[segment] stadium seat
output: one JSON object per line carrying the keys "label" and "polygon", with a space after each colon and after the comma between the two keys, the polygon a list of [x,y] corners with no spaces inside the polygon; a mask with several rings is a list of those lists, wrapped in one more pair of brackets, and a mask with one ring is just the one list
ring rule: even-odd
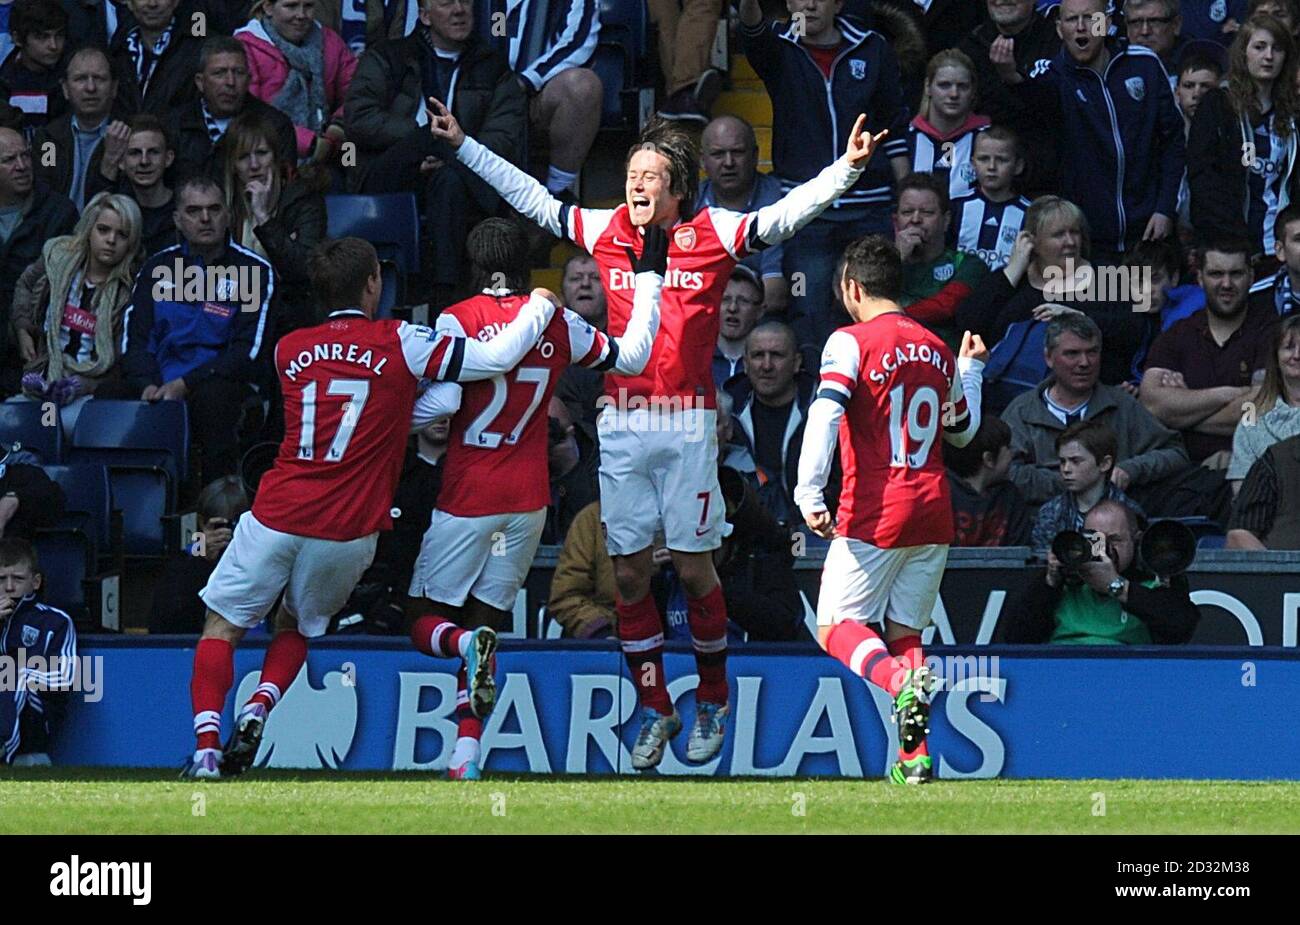
{"label": "stadium seat", "polygon": [[648,37],[647,8],[645,3],[629,3],[624,0],[600,0],[600,42],[613,42],[624,43],[638,59],[644,59],[648,52]]}
{"label": "stadium seat", "polygon": [[94,572],[94,554],[87,536],[77,531],[54,530],[39,530],[34,542],[43,578],[42,593],[44,601],[67,612],[76,621],[82,621],[87,613],[86,579]]}
{"label": "stadium seat", "polygon": [[332,238],[355,236],[370,241],[375,247],[381,260],[393,260],[403,276],[418,273],[420,266],[419,233],[419,218],[416,199],[413,193],[372,195],[332,195],[326,197],[328,236]]}
{"label": "stadium seat", "polygon": [[616,128],[623,127],[629,122],[624,110],[623,95],[624,86],[627,78],[627,58],[623,47],[601,43],[596,49],[590,65],[601,79],[603,88],[602,108],[600,124],[602,128]]}
{"label": "stadium seat", "polygon": [[103,465],[59,465],[44,467],[44,471],[64,492],[66,499],[65,513],[56,526],[37,530],[36,543],[43,576],[44,600],[68,612],[77,621],[87,620],[97,628],[115,622],[119,596],[117,592],[121,571],[121,543],[115,541],[108,470]]}
{"label": "stadium seat", "polygon": [[54,464],[62,462],[64,449],[63,431],[56,413],[51,427],[42,423],[46,413],[44,402],[0,402],[0,442],[7,446],[20,442],[24,448],[40,456],[43,463]]}
{"label": "stadium seat", "polygon": [[186,403],[179,401],[144,402],[96,400],[88,403],[79,417],[73,435],[70,462],[97,463],[108,467],[114,507],[122,512],[124,545],[126,555],[158,557],[165,553],[166,533],[162,519],[175,511],[179,486],[187,474],[189,430]]}
{"label": "stadium seat", "polygon": [[398,300],[399,280],[396,265],[391,261],[384,260],[380,263],[382,288],[375,318],[388,319],[393,317],[393,310],[396,306]]}
{"label": "stadium seat", "polygon": [[640,131],[642,120],[652,111],[654,79],[647,64],[649,28],[645,3],[626,3],[621,0],[601,0],[599,43],[590,66],[601,76],[604,87],[601,128]]}
{"label": "stadium seat", "polygon": [[66,498],[65,515],[71,528],[84,530],[93,541],[96,558],[101,559],[116,552],[112,524],[112,499],[109,473],[105,466],[98,464],[45,465],[44,471],[62,490]]}

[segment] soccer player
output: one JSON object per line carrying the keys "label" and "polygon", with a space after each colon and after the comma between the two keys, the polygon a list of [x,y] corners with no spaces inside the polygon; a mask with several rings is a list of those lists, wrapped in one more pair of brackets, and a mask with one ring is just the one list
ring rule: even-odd
{"label": "soccer player", "polygon": [[[411,640],[419,651],[436,658],[454,657],[468,629],[478,627],[474,659],[459,672],[457,700],[458,738],[448,767],[451,779],[479,780],[481,727],[493,704],[492,655],[496,645],[495,628],[504,627],[536,553],[550,501],[547,410],[561,374],[571,364],[633,377],[645,370],[659,325],[658,302],[667,262],[668,237],[660,227],[647,225],[642,257],[628,256],[637,277],[632,317],[622,337],[610,338],[568,308],[556,313],[536,344],[510,374],[465,386],[452,424],[438,499],[413,572],[410,597],[427,599],[428,606],[412,627]],[[519,224],[492,217],[475,226],[467,242],[478,295],[449,307],[437,318],[437,330],[489,342],[521,311],[528,274],[528,243]],[[461,386],[440,382],[417,401],[415,424],[425,421],[424,405],[433,399],[439,409],[457,400],[437,398],[436,392],[461,392]]]}
{"label": "soccer player", "polygon": [[[285,435],[272,470],[262,477],[252,510],[241,518],[228,547],[201,594],[208,613],[196,651],[191,690],[197,747],[186,774],[202,779],[242,773],[255,757],[267,715],[296,676],[305,659],[308,638],[321,636],[373,559],[378,531],[391,528],[390,506],[400,472],[418,384],[422,378],[449,381],[481,380],[511,370],[531,347],[550,320],[559,300],[544,290],[536,290],[518,318],[490,342],[479,342],[395,320],[373,320],[382,287],[377,256],[371,244],[356,237],[323,242],[313,254],[309,270],[325,320],[321,324],[289,333],[276,344],[275,365],[284,398]],[[223,756],[220,749],[221,710],[233,679],[233,650],[246,631],[264,618],[282,591],[285,595],[277,614],[277,633],[267,650],[258,687],[239,715]],[[466,638],[459,654],[471,656],[473,639]]]}
{"label": "soccer player", "polygon": [[693,212],[700,165],[689,136],[670,124],[653,123],[628,155],[624,204],[613,210],[578,209],[552,198],[540,184],[466,135],[444,105],[431,99],[430,132],[452,145],[459,160],[492,185],[509,204],[553,234],[563,236],[592,253],[601,269],[608,298],[609,333],[620,336],[630,321],[635,274],[627,265],[626,248],[641,249],[640,228],[657,224],[671,234],[661,306],[661,331],[641,376],[608,375],[600,426],[602,522],[618,588],[619,635],[641,703],[641,726],[631,757],[635,770],[655,768],[682,723],[668,695],[662,664],[663,625],[650,591],[653,537],[661,526],[687,596],[688,619],[699,672],[696,719],[688,741],[687,760],[704,763],[721,750],[729,708],[726,669],[726,611],[711,554],[720,546],[725,515],[717,478],[716,414],[711,362],[719,331],[719,303],[734,264],[745,256],[790,237],[854,184],[885,135],[865,132],[866,115],[857,118],[843,156],[777,202],[746,214],[713,207]]}
{"label": "soccer player", "polygon": [[[832,333],[822,355],[820,386],[808,414],[795,498],[811,530],[832,542],[825,561],[817,610],[820,643],[828,653],[894,697],[900,754],[890,773],[896,783],[926,783],[932,776],[925,739],[933,679],[924,664],[920,633],[928,626],[954,532],[950,495],[938,439],[963,447],[979,428],[981,375],[987,352],[979,337],[965,332],[958,360],[939,338],[903,312],[898,303],[902,289],[902,261],[895,246],[882,236],[867,236],[849,246],[840,283],[844,306],[857,323]],[[833,521],[823,497],[838,434],[844,479],[837,518]],[[883,623],[883,638],[866,624]]]}
{"label": "soccer player", "polygon": [[1015,188],[1026,167],[1018,137],[1006,126],[993,126],[975,137],[972,159],[978,186],[969,194],[952,201],[953,220],[950,226],[954,238],[952,242],[959,251],[976,255],[994,272],[1008,264],[1030,200],[1016,193]]}

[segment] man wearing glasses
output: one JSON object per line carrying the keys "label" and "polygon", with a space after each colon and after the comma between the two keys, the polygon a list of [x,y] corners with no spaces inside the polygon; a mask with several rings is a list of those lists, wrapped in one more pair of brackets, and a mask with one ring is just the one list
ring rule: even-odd
{"label": "man wearing glasses", "polygon": [[1158,56],[1169,75],[1171,88],[1176,89],[1182,60],[1189,50],[1197,48],[1213,53],[1217,60],[1224,61],[1223,45],[1212,41],[1190,38],[1183,34],[1182,18],[1179,12],[1178,0],[1128,0],[1124,7],[1124,24],[1130,44],[1148,48]]}

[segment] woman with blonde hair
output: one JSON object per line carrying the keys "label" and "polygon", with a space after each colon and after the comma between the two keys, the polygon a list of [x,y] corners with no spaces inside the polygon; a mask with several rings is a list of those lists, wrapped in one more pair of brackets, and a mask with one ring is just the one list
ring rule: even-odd
{"label": "woman with blonde hair", "polygon": [[1226,87],[1209,90],[1198,105],[1188,134],[1187,159],[1191,225],[1200,232],[1245,238],[1253,243],[1256,254],[1274,254],[1273,224],[1277,215],[1291,200],[1297,149],[1296,117],[1298,105],[1296,82],[1296,46],[1289,30],[1273,16],[1255,15],[1241,26],[1230,48]]}
{"label": "woman with blonde hair", "polygon": [[40,259],[29,266],[18,279],[12,306],[12,323],[24,367],[23,388],[26,398],[54,401],[62,407],[63,426],[70,430],[81,407],[102,385],[117,379],[124,310],[130,299],[135,281],[143,223],[138,205],[125,195],[104,192],[95,196],[86,206],[72,233],[46,241]]}
{"label": "woman with blonde hair", "polygon": [[1144,317],[1132,311],[1132,303],[1105,289],[1089,258],[1091,243],[1088,221],[1077,204],[1058,196],[1042,196],[1030,204],[1007,266],[985,277],[956,312],[957,327],[978,333],[990,344],[997,344],[1013,323],[1032,320],[1045,321],[1062,306],[1084,313],[1096,322],[1103,334],[1101,381],[1115,386],[1128,380],[1133,357],[1144,334]]}
{"label": "woman with blonde hair", "polygon": [[949,198],[954,200],[974,192],[976,179],[972,160],[974,137],[991,124],[989,117],[973,113],[976,91],[976,76],[973,62],[963,51],[948,48],[932,56],[927,67],[922,100],[918,115],[908,124],[908,155],[912,172],[928,172],[948,184]]}
{"label": "woman with blonde hair", "polygon": [[1226,476],[1235,493],[1253,465],[1272,444],[1300,434],[1300,314],[1290,314],[1277,323],[1266,363],[1263,383],[1234,431],[1232,454]]}
{"label": "woman with blonde hair", "polygon": [[274,124],[254,112],[234,118],[227,132],[222,176],[230,217],[230,232],[234,243],[267,258],[276,272],[280,309],[279,334],[315,322],[308,262],[312,249],[326,236],[327,218],[323,189],[329,178],[316,168],[306,167],[298,170],[279,155]]}

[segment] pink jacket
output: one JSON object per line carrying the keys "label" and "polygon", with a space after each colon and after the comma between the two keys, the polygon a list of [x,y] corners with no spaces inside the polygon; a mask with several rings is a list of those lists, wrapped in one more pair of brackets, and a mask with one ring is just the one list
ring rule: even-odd
{"label": "pink jacket", "polygon": [[[259,19],[255,18],[235,32],[235,37],[245,45],[250,73],[249,93],[272,106],[274,99],[284,85],[289,73],[288,63],[269,37]],[[356,58],[337,32],[322,25],[326,105],[333,117],[341,120],[344,97],[357,66]],[[295,125],[298,153],[299,157],[308,157],[314,148],[316,133],[302,125]]]}

